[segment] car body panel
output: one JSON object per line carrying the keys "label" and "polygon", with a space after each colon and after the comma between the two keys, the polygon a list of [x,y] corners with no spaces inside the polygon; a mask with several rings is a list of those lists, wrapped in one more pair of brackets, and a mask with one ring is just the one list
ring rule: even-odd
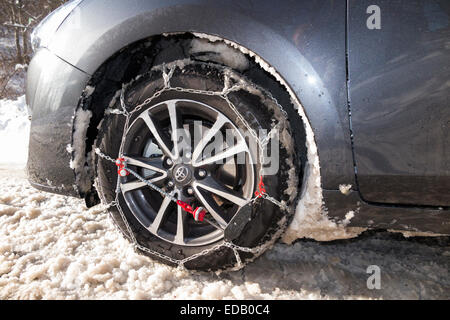
{"label": "car body panel", "polygon": [[[40,50],[29,66],[28,89],[33,112],[32,129],[28,167],[30,181],[37,187],[47,191],[78,196],[75,175],[69,165],[71,158],[66,146],[71,143],[74,130],[74,118],[79,98],[89,79],[108,59],[123,48],[135,42],[165,33],[177,33],[194,32],[230,40],[255,53],[276,70],[296,95],[303,106],[314,133],[319,156],[324,200],[330,218],[344,218],[343,209],[356,211],[353,221],[365,222],[369,216],[376,215],[371,226],[384,225],[393,221],[389,214],[400,210],[399,218],[404,218],[408,208],[381,207],[362,202],[357,192],[352,153],[347,98],[346,42],[346,0],[302,1],[283,1],[274,6],[272,1],[247,2],[233,0],[227,1],[158,0],[154,1],[140,0],[85,0],[65,20],[53,38],[48,51]],[[420,230],[429,209],[415,208],[404,224],[399,219],[393,226],[408,230]],[[442,232],[450,233],[450,225],[435,218],[426,229],[432,231],[433,225]],[[354,191],[347,196],[338,191],[341,184],[351,186]],[[41,111],[48,116],[47,122],[53,122],[45,129],[44,118],[37,116]],[[50,56],[50,69],[45,65],[43,55]],[[35,93],[42,89],[39,100]],[[55,78],[60,85],[52,85]],[[53,139],[56,132],[59,142]],[[381,209],[385,214],[379,215]]]}
{"label": "car body panel", "polygon": [[80,94],[88,82],[89,75],[66,63],[46,49],[40,49],[33,58],[29,66],[27,76],[27,104],[31,106],[32,114],[27,172],[29,180],[35,188],[55,193],[79,196],[75,182],[74,171],[70,168],[71,154],[66,146],[71,146],[73,121]]}
{"label": "car body panel", "polygon": [[416,235],[434,235],[441,234],[446,235],[450,234],[450,215],[448,210],[431,207],[405,206],[391,205],[373,205],[361,200],[358,191],[353,191],[348,194],[344,195],[339,191],[329,190],[323,190],[323,199],[326,206],[329,210],[329,215],[338,221],[343,221],[347,218],[350,211],[353,215],[346,227],[356,227],[380,229],[410,231],[412,236],[416,232],[421,232]]}
{"label": "car body panel", "polygon": [[345,0],[333,1],[284,1],[273,7],[273,1],[248,2],[244,1],[158,1],[136,0],[129,1],[113,0],[84,0],[59,29],[49,49],[63,59],[91,75],[110,57],[130,43],[163,33],[194,32],[213,35],[230,40],[256,53],[277,70],[297,95],[304,107],[307,116],[313,128],[321,159],[322,186],[326,189],[338,189],[339,184],[355,185],[350,141],[349,137],[346,86],[345,47]]}
{"label": "car body panel", "polygon": [[[357,167],[358,185],[363,199],[370,202],[398,204],[440,206],[450,206],[450,5],[447,0],[413,0],[409,1],[367,0],[350,1],[349,10],[349,95],[351,106],[355,161]],[[366,8],[371,5],[378,5],[381,12],[381,29],[370,30],[366,26]]]}

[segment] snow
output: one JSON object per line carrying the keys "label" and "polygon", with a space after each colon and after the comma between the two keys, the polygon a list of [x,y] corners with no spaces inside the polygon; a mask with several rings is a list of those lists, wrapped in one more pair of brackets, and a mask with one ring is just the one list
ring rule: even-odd
{"label": "snow", "polygon": [[77,187],[81,192],[85,192],[91,190],[90,179],[85,178],[90,175],[90,167],[85,165],[86,158],[85,156],[86,144],[86,140],[87,132],[92,115],[92,111],[79,108],[76,112],[74,123],[73,143],[65,148],[67,152],[71,153],[72,158],[69,164],[71,168],[75,171]]}
{"label": "snow", "polygon": [[[26,146],[29,128],[24,97],[14,101],[0,100],[0,145],[11,152],[3,153],[0,163],[0,299],[226,299],[385,299],[404,298],[450,299],[450,237],[429,238],[425,241],[389,233],[371,234],[354,239],[323,243],[307,240],[296,241],[293,245],[278,243],[264,255],[239,272],[211,273],[190,272],[167,266],[135,252],[133,247],[115,227],[101,205],[87,210],[83,200],[37,191],[26,181],[25,171],[9,163],[24,165],[26,158]],[[368,275],[366,271],[369,265],[380,265],[382,278],[380,290],[369,290],[366,285]],[[313,191],[304,202],[304,206],[315,201]],[[348,212],[345,220],[351,220],[354,212]],[[67,146],[67,151],[72,152],[72,146]],[[309,176],[317,178],[317,173]],[[329,230],[335,230],[334,224]]]}
{"label": "snow", "polygon": [[17,70],[21,70],[26,69],[26,65],[20,64],[16,64],[15,67],[16,72]]}
{"label": "snow", "polygon": [[[203,59],[206,61],[215,61],[223,64],[233,69],[237,70],[242,71],[248,68],[249,64],[247,59],[243,53],[232,48],[224,43],[214,44],[206,39],[197,39],[192,40],[190,49],[189,53],[194,56],[198,59]],[[199,56],[199,53],[207,53],[203,56]]]}
{"label": "snow", "polygon": [[350,193],[352,186],[353,185],[347,184],[340,184],[339,187],[339,189],[342,194],[346,195],[350,194]]}
{"label": "snow", "polygon": [[[26,162],[29,128],[29,123],[24,95],[15,100],[0,100],[0,147],[5,150],[0,157],[0,299],[253,299],[419,299],[450,299],[450,237],[414,238],[429,234],[401,232],[403,236],[395,233],[365,233],[356,239],[331,241],[335,239],[354,237],[365,230],[345,227],[359,210],[349,211],[342,222],[330,222],[322,205],[319,161],[313,133],[307,121],[305,125],[307,133],[308,161],[301,201],[297,207],[295,217],[283,240],[293,245],[277,243],[272,249],[242,270],[220,274],[192,272],[167,266],[135,252],[133,247],[114,226],[101,205],[87,210],[83,200],[41,192],[29,186],[22,168]],[[91,116],[88,111],[79,111],[75,120],[75,136],[73,145],[66,146],[67,152],[74,153],[73,167],[85,171],[83,164],[77,160],[77,150],[84,150],[85,141],[82,135]],[[380,266],[382,278],[380,290],[369,290],[366,285],[368,265]],[[307,119],[300,104],[289,90],[302,118]],[[330,241],[324,244],[309,240],[295,240],[299,237]],[[342,185],[341,193],[349,191],[352,186]],[[278,80],[288,88],[285,82],[278,76]],[[269,66],[264,66],[267,71],[274,72]]]}
{"label": "snow", "polygon": [[[408,240],[386,233],[368,235],[355,239],[323,243],[307,240],[299,241],[292,245],[278,243],[271,250],[241,271],[217,274],[211,273],[190,272],[167,266],[135,252],[132,246],[113,225],[108,215],[101,206],[87,209],[82,200],[38,191],[30,186],[21,170],[6,171],[4,167],[0,167],[0,299],[210,299],[350,299],[437,298],[450,299],[450,242],[447,237],[433,244],[414,239]],[[366,271],[369,265],[378,265],[381,269],[381,290],[369,290],[366,286],[368,275]]]}
{"label": "snow", "polygon": [[355,212],[352,210],[348,212],[347,212],[345,216],[345,218],[342,223],[343,223],[344,227],[345,226],[349,224],[351,219],[355,216]]}
{"label": "snow", "polygon": [[[87,210],[81,200],[41,192],[34,189],[26,182],[22,172],[17,171],[14,177],[0,177],[1,195],[0,204],[0,298],[50,299],[109,298],[135,298],[139,299],[152,298],[206,299],[211,298],[289,298],[294,295],[288,290],[281,290],[275,295],[271,292],[265,292],[258,283],[251,281],[236,283],[229,280],[221,279],[214,274],[192,274],[186,271],[166,266],[136,253],[131,245],[115,228],[101,206]],[[304,294],[296,293],[297,298],[304,298]]]}
{"label": "snow", "polygon": [[0,100],[0,150],[2,150],[0,157],[0,164],[5,164],[23,166],[25,165],[28,155],[28,146],[29,138],[30,122],[28,119],[28,113],[25,101],[25,96],[22,96],[13,101],[4,99]]}

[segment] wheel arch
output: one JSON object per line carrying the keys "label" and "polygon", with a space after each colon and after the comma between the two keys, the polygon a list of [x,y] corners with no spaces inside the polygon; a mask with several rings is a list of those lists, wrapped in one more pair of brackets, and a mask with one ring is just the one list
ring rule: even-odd
{"label": "wheel arch", "polygon": [[[355,185],[351,150],[346,95],[342,93],[346,88],[345,57],[345,40],[330,44],[325,41],[331,37],[344,40],[345,25],[340,29],[332,30],[333,26],[326,27],[321,21],[317,26],[319,32],[310,33],[303,41],[305,48],[295,40],[295,34],[282,32],[277,26],[266,23],[259,16],[240,9],[236,3],[180,1],[156,1],[152,2],[137,0],[131,5],[125,5],[122,1],[112,0],[107,7],[100,1],[86,0],[79,6],[79,12],[71,14],[59,29],[50,47],[55,54],[76,67],[92,75],[92,81],[113,57],[117,57],[126,48],[132,47],[137,43],[145,43],[146,39],[161,37],[168,34],[182,36],[187,33],[214,40],[221,39],[233,44],[246,54],[254,57],[263,68],[280,82],[297,102],[301,104],[305,119],[310,125],[321,161],[320,167],[321,187],[325,189],[337,190],[340,184]],[[338,58],[329,62],[314,58],[314,50],[336,50]],[[320,13],[304,9],[297,19],[303,18],[314,21]],[[338,20],[345,20],[345,13],[340,7],[330,13]],[[103,9],[105,18],[98,18],[95,13]],[[334,33],[322,39],[321,31]],[[82,28],[77,27],[76,18],[82,23]],[[327,78],[330,69],[332,81]],[[290,21],[280,21],[281,25]],[[93,31],[86,35],[86,30]]]}
{"label": "wheel arch", "polygon": [[[171,45],[175,46],[175,42],[189,42],[193,40],[204,40],[214,45],[227,44],[229,49],[246,57],[253,66],[258,68],[260,72],[252,77],[260,77],[260,85],[273,91],[272,93],[281,104],[290,104],[298,111],[299,115],[294,111],[293,115],[305,120],[291,124],[297,137],[297,141],[304,141],[306,137],[305,128],[305,121],[311,133],[310,126],[302,107],[283,78],[266,62],[253,52],[228,40],[207,34],[187,32],[183,33],[178,32],[161,35],[156,35],[140,40],[121,49],[103,63],[94,73],[89,80],[81,96],[74,118],[72,145],[76,144],[75,140],[85,140],[83,159],[78,159],[78,163],[89,159],[89,153],[94,151],[90,148],[94,144],[98,133],[97,129],[104,116],[104,111],[111,105],[111,101],[118,99],[122,84],[127,83],[139,75],[148,71],[152,66],[186,58],[186,53],[179,50],[172,50]],[[78,115],[85,118],[85,111],[91,115],[89,123],[84,123],[86,128],[77,130],[76,125]],[[137,71],[136,66],[130,63],[137,56],[142,59],[148,58],[146,68]],[[155,56],[151,56],[152,49],[146,51],[151,46],[159,48]],[[77,162],[77,156],[74,149],[72,162]],[[302,144],[302,149],[301,153],[306,153],[306,145]],[[83,192],[83,188],[80,188],[80,196],[87,196]],[[306,157],[300,161],[306,163]],[[84,185],[93,185],[89,181]],[[78,179],[77,184],[84,178]],[[77,133],[83,136],[76,137]],[[129,58],[132,53],[136,55]],[[310,143],[316,144],[312,140]],[[161,55],[165,56],[160,59]]]}

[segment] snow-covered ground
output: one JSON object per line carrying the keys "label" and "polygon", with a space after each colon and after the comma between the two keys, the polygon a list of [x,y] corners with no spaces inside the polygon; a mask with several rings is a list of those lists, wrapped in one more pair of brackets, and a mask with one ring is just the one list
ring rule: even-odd
{"label": "snow-covered ground", "polygon": [[[450,237],[430,238],[403,238],[401,234],[365,232],[359,238],[322,243],[303,239],[291,245],[279,244],[241,271],[221,274],[188,272],[166,266],[136,253],[131,246],[113,226],[108,216],[99,206],[87,210],[82,200],[41,192],[32,188],[27,181],[22,168],[26,158],[28,122],[23,97],[15,102],[0,100],[0,213],[0,299],[22,298],[27,299],[85,299],[89,298],[176,299],[326,299],[349,298],[355,299],[378,298],[390,299],[399,298],[450,299]],[[381,289],[367,289],[367,268],[371,265],[377,265],[381,272]],[[13,162],[20,166],[11,166]]]}
{"label": "snow-covered ground", "polygon": [[25,96],[21,96],[16,100],[10,101],[12,100],[0,99],[0,164],[6,165],[6,164],[23,166],[26,162],[28,154],[28,141],[30,122],[28,118],[28,114],[25,102]]}

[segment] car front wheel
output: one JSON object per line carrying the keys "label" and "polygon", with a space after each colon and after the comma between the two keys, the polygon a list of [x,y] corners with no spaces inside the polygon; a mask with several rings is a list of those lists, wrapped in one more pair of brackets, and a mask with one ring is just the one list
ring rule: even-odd
{"label": "car front wheel", "polygon": [[[133,174],[119,176],[115,164],[100,156],[97,161],[98,190],[103,201],[116,204],[110,207],[112,217],[124,235],[137,244],[137,248],[145,254],[169,264],[183,263],[188,269],[209,270],[226,269],[235,266],[240,267],[260,254],[281,235],[292,214],[297,197],[298,171],[294,143],[286,113],[269,92],[229,68],[215,64],[180,60],[170,64],[158,66],[125,86],[122,103],[118,100],[112,108],[123,112],[110,112],[102,123],[97,144],[98,150],[112,157],[123,157],[128,168],[160,190],[153,188]],[[194,208],[201,207],[207,212],[204,221],[197,220],[173,200],[180,200]],[[224,230],[235,221],[243,223],[231,240]],[[248,217],[245,221],[235,219],[246,207]],[[236,250],[230,243],[243,248],[260,248],[256,250]],[[262,186],[269,199],[262,197]]]}

